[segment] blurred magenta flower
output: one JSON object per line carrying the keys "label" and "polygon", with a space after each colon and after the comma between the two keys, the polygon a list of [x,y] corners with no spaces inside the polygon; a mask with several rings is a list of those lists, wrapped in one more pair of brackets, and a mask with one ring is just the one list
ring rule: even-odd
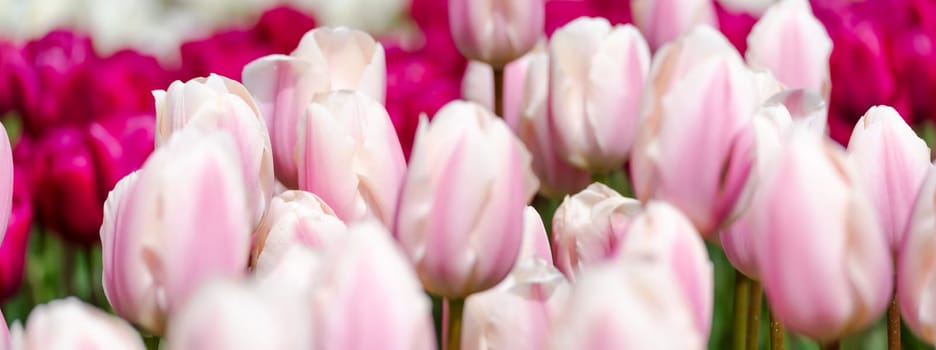
{"label": "blurred magenta flower", "polygon": [[13,323],[10,336],[12,349],[23,350],[56,349],[67,349],[79,346],[94,349],[111,349],[142,350],[146,348],[140,336],[134,328],[127,322],[81,301],[73,296],[65,299],[59,299],[34,307],[26,321],[24,328],[20,322]]}
{"label": "blurred magenta flower", "polygon": [[593,183],[581,192],[565,197],[555,212],[552,221],[553,258],[556,265],[573,283],[581,268],[610,259],[615,256],[634,220],[643,210],[641,203],[635,199],[624,197],[612,189],[601,183]]}
{"label": "blurred magenta flower", "polygon": [[460,298],[493,287],[509,273],[521,248],[524,208],[535,192],[538,184],[530,168],[530,155],[504,122],[487,109],[475,103],[455,101],[442,108],[431,123],[423,118],[401,193],[393,232],[412,260],[423,284],[429,292],[447,298]]}
{"label": "blurred magenta flower", "polygon": [[512,61],[522,56],[532,49],[542,34],[544,22],[544,0],[449,0],[448,9],[452,35],[457,46],[465,57],[486,63],[499,70]]}
{"label": "blurred magenta flower", "polygon": [[252,30],[253,34],[257,37],[258,41],[262,43],[274,54],[287,54],[295,49],[304,34],[317,27],[317,23],[315,19],[306,12],[287,6],[279,6],[268,9],[262,14]]}
{"label": "blurred magenta flower", "polygon": [[782,150],[771,164],[753,201],[763,208],[756,219],[755,230],[761,236],[755,239],[761,280],[772,310],[788,329],[823,342],[834,340],[864,328],[878,320],[891,299],[893,280],[892,258],[872,203],[860,185],[856,170],[841,147],[813,131],[796,130],[784,141]]}
{"label": "blurred magenta flower", "polygon": [[574,166],[594,172],[606,172],[620,168],[627,159],[637,134],[640,118],[640,101],[650,66],[650,51],[641,33],[632,25],[612,26],[604,18],[580,18],[557,30],[550,41],[549,76],[549,118],[560,156]]}
{"label": "blurred magenta flower", "polygon": [[895,254],[901,249],[914,203],[921,186],[931,165],[930,150],[926,144],[893,108],[885,106],[874,106],[857,123],[848,144],[848,156],[859,171],[859,183],[870,196],[883,228],[883,233],[891,250]]}
{"label": "blurred magenta flower", "polygon": [[156,334],[163,333],[167,317],[180,307],[201,285],[215,278],[235,278],[244,275],[249,260],[251,223],[246,191],[235,141],[231,135],[222,131],[206,131],[195,128],[186,128],[175,133],[171,139],[155,151],[141,170],[126,177],[111,192],[104,206],[105,219],[100,229],[103,261],[103,281],[105,293],[116,313]]}
{"label": "blurred magenta flower", "polygon": [[399,192],[406,170],[406,164],[397,136],[387,113],[381,104],[364,93],[344,90],[320,95],[309,104],[298,125],[291,126],[298,129],[297,149],[299,184],[300,189],[314,193],[320,197],[334,209],[337,216],[348,223],[370,216],[377,218],[388,227],[392,227]]}

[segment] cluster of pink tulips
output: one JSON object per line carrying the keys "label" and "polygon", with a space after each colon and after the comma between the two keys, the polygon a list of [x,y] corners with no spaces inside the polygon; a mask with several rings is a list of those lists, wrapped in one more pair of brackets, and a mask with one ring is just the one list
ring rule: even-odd
{"label": "cluster of pink tulips", "polygon": [[[159,339],[161,349],[598,349],[704,349],[709,343],[715,305],[715,270],[706,245],[721,247],[737,271],[733,337],[736,350],[758,348],[762,297],[769,307],[771,349],[782,349],[785,331],[814,339],[826,348],[838,348],[840,340],[887,318],[888,349],[900,349],[901,318],[924,342],[936,341],[936,173],[929,148],[893,107],[875,105],[859,120],[845,149],[829,139],[827,123],[832,41],[806,0],[752,1],[763,12],[741,53],[713,24],[716,19],[711,1],[633,0],[634,25],[612,25],[607,19],[580,17],[544,36],[544,0],[449,0],[450,31],[460,52],[471,61],[463,82],[463,97],[420,119],[411,152],[404,149],[387,109],[387,66],[383,44],[358,29],[321,27],[307,32],[290,55],[267,55],[244,65],[241,77],[213,75],[173,83],[153,93],[156,115],[154,150],[139,169],[122,178],[106,197],[101,235],[104,293],[116,316],[69,297],[36,307],[26,321],[0,330],[0,349],[147,349],[144,339]],[[13,164],[9,140],[0,127],[0,227],[6,227],[12,202]],[[433,299],[443,299],[441,323],[433,323]],[[562,198],[554,213],[535,203]],[[624,179],[625,186],[610,186],[612,178]]]}

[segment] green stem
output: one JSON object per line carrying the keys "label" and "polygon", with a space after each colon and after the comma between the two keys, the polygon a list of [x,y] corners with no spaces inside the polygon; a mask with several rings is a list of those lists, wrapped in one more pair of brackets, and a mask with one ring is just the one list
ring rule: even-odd
{"label": "green stem", "polygon": [[62,258],[60,262],[61,269],[60,270],[61,283],[65,296],[71,296],[75,294],[74,276],[74,272],[76,256],[74,246],[69,242],[63,240],[61,241],[62,253]]}
{"label": "green stem", "polygon": [[782,323],[778,320],[773,312],[770,312],[770,350],[784,350],[784,339],[785,331]]}
{"label": "green stem", "polygon": [[504,92],[504,68],[503,67],[499,68],[493,68],[494,92],[494,96],[493,104],[494,112],[498,117],[504,118],[503,109],[503,104],[504,100],[503,96]]}
{"label": "green stem", "polygon": [[738,350],[744,350],[747,344],[746,341],[748,321],[747,318],[749,311],[749,298],[750,294],[751,280],[738,271],[736,271],[735,297],[734,302],[734,321],[733,344],[733,349]]}
{"label": "green stem", "polygon": [[448,305],[448,325],[447,338],[446,342],[447,344],[446,350],[459,350],[461,343],[461,331],[462,317],[464,305],[464,299],[447,299]]}
{"label": "green stem", "polygon": [[159,348],[161,338],[157,336],[145,336],[144,334],[143,338],[145,346],[147,350],[158,350]]}
{"label": "green stem", "polygon": [[831,341],[822,345],[821,348],[824,350],[838,350],[841,348],[839,338],[835,340]]}
{"label": "green stem", "polygon": [[887,336],[888,350],[901,350],[901,323],[899,307],[896,294],[895,292],[887,313]]}
{"label": "green stem", "polygon": [[750,350],[759,348],[759,333],[761,321],[762,305],[763,294],[762,285],[759,281],[751,281],[750,288],[749,308],[747,328],[746,349]]}

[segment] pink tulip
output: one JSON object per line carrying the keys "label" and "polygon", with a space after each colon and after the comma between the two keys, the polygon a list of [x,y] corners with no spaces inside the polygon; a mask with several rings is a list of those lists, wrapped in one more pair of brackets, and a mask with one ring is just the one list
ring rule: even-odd
{"label": "pink tulip", "polygon": [[767,69],[773,72],[775,76],[789,88],[805,88],[828,98],[831,89],[829,61],[832,49],[832,41],[822,24],[813,14],[807,0],[781,0],[769,8],[753,28],[748,37],[747,61],[752,67]]}
{"label": "pink tulip", "polygon": [[61,350],[74,349],[123,350],[146,349],[140,337],[131,325],[121,319],[82,302],[78,298],[71,297],[66,299],[55,300],[33,308],[26,323],[25,329],[18,321],[13,325],[11,333],[11,348],[19,350]]}
{"label": "pink tulip", "polygon": [[614,256],[634,220],[643,211],[639,201],[623,196],[601,183],[594,183],[581,192],[565,198],[554,214],[552,224],[552,234],[555,265],[573,282],[577,273],[584,266],[606,260]]}
{"label": "pink tulip", "polygon": [[521,249],[518,255],[517,262],[527,259],[542,259],[552,263],[553,259],[549,242],[549,236],[545,228],[542,218],[533,206],[527,206],[524,212],[523,233],[523,239]]}
{"label": "pink tulip", "polygon": [[632,0],[631,4],[634,22],[647,39],[651,47],[655,50],[672,41],[699,25],[718,26],[714,5],[710,0]]}
{"label": "pink tulip", "polygon": [[218,282],[204,286],[172,317],[164,342],[165,350],[234,349],[311,349],[313,335],[309,331],[312,327],[310,317],[304,307],[307,302],[297,298],[281,298],[275,289],[262,289],[253,284],[241,284],[229,282]]}
{"label": "pink tulip", "polygon": [[571,288],[569,283],[562,274],[546,260],[534,258],[521,262],[505,280],[493,288],[470,296],[465,302],[462,327],[461,349],[544,349],[557,314],[565,303]]}
{"label": "pink tulip", "polygon": [[653,259],[670,269],[686,299],[690,302],[691,310],[698,334],[707,339],[712,322],[714,297],[714,272],[713,265],[708,256],[704,242],[689,220],[674,207],[664,202],[649,202],[643,212],[633,220],[627,233],[621,241],[619,254],[625,259]]}
{"label": "pink tulip", "polygon": [[373,221],[351,227],[343,242],[326,254],[321,280],[312,298],[315,321],[315,348],[324,350],[339,349],[435,349],[434,332],[431,320],[431,305],[407,259],[385,228]]}
{"label": "pink tulip", "polygon": [[756,239],[756,253],[762,282],[772,310],[789,330],[823,341],[833,340],[868,326],[880,316],[889,303],[892,290],[892,263],[887,244],[873,206],[860,186],[857,173],[841,148],[823,136],[811,131],[795,130],[784,143],[783,149],[769,167],[768,175],[762,178],[753,205],[761,207],[754,229],[761,236]]}
{"label": "pink tulip", "polygon": [[362,92],[340,91],[318,96],[309,106],[306,115],[300,118],[297,143],[300,189],[314,193],[332,208],[338,217],[345,221],[354,221],[369,215],[377,218],[390,228],[392,224],[398,194],[406,169],[406,165],[400,144],[385,108]]}
{"label": "pink tulip", "polygon": [[549,101],[549,118],[555,135],[559,154],[571,164],[577,167],[594,171],[607,171],[619,168],[628,157],[638,129],[640,100],[650,63],[650,52],[644,39],[634,26],[628,25],[612,26],[607,20],[600,18],[579,18],[556,31],[550,40]]}
{"label": "pink tulip", "polygon": [[255,234],[251,256],[252,266],[260,274],[277,266],[288,252],[290,248],[296,245],[304,245],[310,247],[326,247],[344,234],[347,229],[345,225],[335,214],[330,207],[315,195],[307,192],[290,190],[282,193],[273,198],[269,207]]}
{"label": "pink tulip", "polygon": [[0,228],[4,228],[3,232],[0,232],[0,241],[3,241],[12,208],[14,176],[14,170],[12,150],[5,126],[0,123]]}
{"label": "pink tulip", "polygon": [[545,10],[544,0],[450,0],[448,9],[452,36],[456,45],[463,55],[470,59],[485,62],[496,68],[502,68],[510,62],[522,56],[532,48],[543,33]]}
{"label": "pink tulip", "polygon": [[165,143],[172,134],[183,128],[192,127],[204,129],[220,129],[231,133],[237,145],[243,168],[242,172],[247,190],[250,195],[248,201],[252,209],[251,216],[254,224],[258,223],[273,193],[273,175],[272,154],[269,137],[259,113],[260,111],[244,86],[230,79],[213,74],[206,78],[196,78],[184,83],[180,81],[173,82],[166,91],[158,90],[153,92],[156,102],[156,142],[157,146]]}
{"label": "pink tulip", "polygon": [[[547,118],[549,78],[548,53],[534,51],[507,65],[504,71],[504,119],[526,145],[532,156],[532,167],[540,182],[540,193],[552,197],[558,197],[584,189],[591,181],[590,173],[570,165],[558,155],[554,139],[555,132],[550,126]],[[473,60],[469,65],[463,81],[463,95],[466,99],[474,101],[492,109],[493,80],[490,66]]]}
{"label": "pink tulip", "polygon": [[716,232],[724,225],[741,193],[753,161],[751,119],[759,103],[757,85],[754,76],[746,67],[738,54],[722,35],[708,27],[698,27],[680,40],[661,49],[655,58],[642,109],[642,128],[631,157],[631,175],[637,197],[643,202],[655,199],[668,201],[686,214],[704,237],[713,239]]}
{"label": "pink tulip", "polygon": [[482,106],[472,103],[457,101],[448,104],[439,111],[431,124],[424,120],[420,125],[397,211],[394,233],[414,263],[423,285],[431,293],[448,298],[461,298],[492,287],[502,280],[513,267],[522,243],[523,211],[526,204],[532,197],[538,184],[529,167],[530,155],[503,122]]}
{"label": "pink tulip", "polygon": [[857,123],[848,144],[849,157],[860,171],[860,184],[871,197],[884,229],[884,233],[892,252],[897,253],[902,245],[906,232],[906,227],[919,189],[923,182],[930,165],[930,149],[925,143],[893,108],[885,106],[877,106],[870,109]]}
{"label": "pink tulip", "polygon": [[0,247],[0,300],[12,297],[19,291],[24,279],[27,250],[30,239],[34,215],[33,203],[31,199],[32,194],[30,188],[29,179],[25,167],[16,167],[15,174],[12,207],[9,220],[5,230],[6,234],[3,238]]}
{"label": "pink tulip", "polygon": [[933,283],[936,278],[936,257],[932,253],[936,246],[936,222],[932,219],[936,209],[936,167],[930,166],[921,187],[910,217],[902,247],[898,255],[897,286],[898,299],[903,320],[917,336],[929,343],[936,341],[936,311],[933,306],[933,298],[936,288]]}
{"label": "pink tulip", "polygon": [[124,178],[109,195],[105,205],[104,223],[101,228],[104,288],[108,299],[117,314],[157,334],[163,331],[167,314],[172,314],[202,283],[215,278],[233,278],[243,275],[250,255],[250,225],[247,199],[236,144],[227,132],[186,129],[180,131],[154,153],[141,170]]}
{"label": "pink tulip", "polygon": [[386,92],[386,66],[383,46],[366,33],[346,28],[317,28],[305,34],[295,50],[289,55],[271,55],[260,58],[243,67],[243,83],[255,98],[270,134],[273,150],[275,172],[278,180],[288,187],[294,189],[298,186],[297,126],[307,107],[317,94],[330,91],[347,90],[356,90],[368,95],[380,103],[384,103]]}
{"label": "pink tulip", "polygon": [[556,318],[549,342],[549,349],[625,350],[630,349],[676,349],[699,350],[705,348],[705,337],[700,334],[693,321],[693,313],[690,304],[680,292],[679,278],[663,265],[649,261],[620,259],[611,263],[593,267],[585,270],[575,284],[568,302]]}

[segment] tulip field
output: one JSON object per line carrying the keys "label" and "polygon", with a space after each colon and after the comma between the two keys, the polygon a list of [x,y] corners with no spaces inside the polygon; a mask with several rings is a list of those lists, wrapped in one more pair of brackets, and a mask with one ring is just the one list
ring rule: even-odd
{"label": "tulip field", "polygon": [[0,0],[0,322],[0,350],[319,350],[812,349],[932,349],[936,338],[936,1],[925,0]]}

